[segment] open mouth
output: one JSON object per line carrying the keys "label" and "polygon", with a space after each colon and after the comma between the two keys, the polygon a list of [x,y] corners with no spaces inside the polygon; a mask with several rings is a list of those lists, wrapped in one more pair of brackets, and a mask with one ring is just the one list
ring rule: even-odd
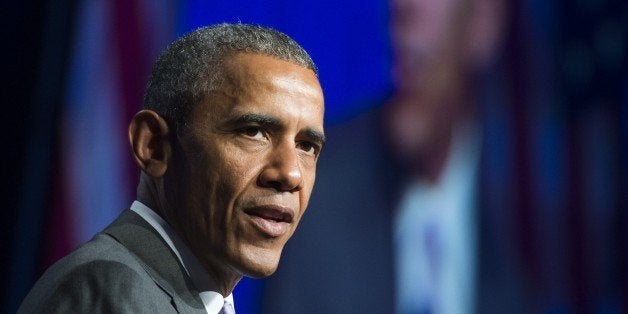
{"label": "open mouth", "polygon": [[278,237],[287,233],[294,218],[294,211],[287,207],[272,205],[265,205],[261,206],[258,206],[247,208],[243,211],[249,215],[253,223],[261,232],[270,237]]}

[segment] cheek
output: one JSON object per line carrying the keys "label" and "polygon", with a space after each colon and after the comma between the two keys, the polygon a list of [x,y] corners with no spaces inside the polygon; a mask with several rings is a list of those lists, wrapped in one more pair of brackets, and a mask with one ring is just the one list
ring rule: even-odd
{"label": "cheek", "polygon": [[269,154],[272,153],[272,148],[267,144],[252,148],[248,147],[241,147],[235,144],[226,150],[223,156],[224,163],[224,176],[229,179],[226,183],[233,187],[237,192],[241,193],[248,189],[257,187],[257,180],[265,167],[269,164]]}
{"label": "cheek", "polygon": [[239,204],[246,196],[245,195],[255,183],[256,164],[254,159],[249,160],[242,154],[230,154],[227,156],[223,156],[220,162],[214,163],[211,178],[208,183],[212,187],[211,192],[205,191],[208,204],[212,211],[212,223],[216,224],[215,228],[219,228],[223,234],[229,228],[233,228],[232,220],[237,219]]}
{"label": "cheek", "polygon": [[205,158],[198,158],[190,163],[189,174],[190,178],[187,185],[188,193],[188,199],[187,203],[189,214],[188,220],[189,228],[196,227],[195,233],[206,237],[211,233],[218,228],[223,229],[218,222],[222,221],[224,217],[224,208],[226,203],[225,196],[229,194],[229,188],[223,181],[226,179],[220,170],[220,165],[210,158],[205,153]]}
{"label": "cheek", "polygon": [[307,208],[315,183],[316,175],[315,177],[316,167],[315,162],[314,164],[309,170],[305,170],[304,179],[305,180],[303,189],[301,191],[299,196],[299,200],[301,212],[304,212]]}

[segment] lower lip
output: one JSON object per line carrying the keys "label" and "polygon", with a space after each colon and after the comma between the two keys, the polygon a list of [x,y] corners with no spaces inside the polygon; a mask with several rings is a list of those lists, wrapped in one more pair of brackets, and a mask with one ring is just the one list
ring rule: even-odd
{"label": "lower lip", "polygon": [[278,237],[283,235],[287,233],[289,229],[289,223],[285,222],[280,222],[273,220],[267,219],[257,216],[251,215],[250,218],[254,225],[261,231],[267,235],[271,237]]}

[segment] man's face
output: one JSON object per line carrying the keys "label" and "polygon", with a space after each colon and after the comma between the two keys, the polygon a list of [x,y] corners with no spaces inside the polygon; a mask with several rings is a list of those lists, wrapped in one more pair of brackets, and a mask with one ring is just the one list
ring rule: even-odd
{"label": "man's face", "polygon": [[[457,50],[461,49],[462,40],[464,29],[461,14],[465,8],[465,2],[460,0],[391,0],[392,11],[391,28],[396,60],[395,74],[399,88],[414,88],[421,85],[434,74],[435,68],[440,62],[449,62]],[[416,84],[407,87],[403,84]]]}
{"label": "man's face", "polygon": [[314,72],[293,63],[258,54],[241,53],[227,59],[225,70],[226,78],[224,85],[195,106],[191,114],[187,130],[178,136],[180,148],[174,150],[170,184],[165,183],[169,202],[172,209],[167,219],[185,240],[210,273],[216,270],[224,273],[257,277],[270,275],[275,271],[284,245],[294,232],[306,208],[314,184],[317,159],[323,144],[323,93]]}

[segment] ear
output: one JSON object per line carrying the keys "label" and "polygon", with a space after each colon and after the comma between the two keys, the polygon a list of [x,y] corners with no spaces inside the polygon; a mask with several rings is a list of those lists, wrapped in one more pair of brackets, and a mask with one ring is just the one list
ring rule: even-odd
{"label": "ear", "polygon": [[470,17],[466,43],[470,58],[471,65],[475,67],[481,68],[489,64],[494,57],[504,37],[507,32],[508,6],[503,0],[473,0],[470,4]]}
{"label": "ear", "polygon": [[150,110],[142,110],[134,116],[129,126],[128,134],[134,160],[141,170],[151,177],[158,178],[162,177],[166,172],[172,151],[171,144],[169,140],[169,128],[165,120],[155,112]]}

